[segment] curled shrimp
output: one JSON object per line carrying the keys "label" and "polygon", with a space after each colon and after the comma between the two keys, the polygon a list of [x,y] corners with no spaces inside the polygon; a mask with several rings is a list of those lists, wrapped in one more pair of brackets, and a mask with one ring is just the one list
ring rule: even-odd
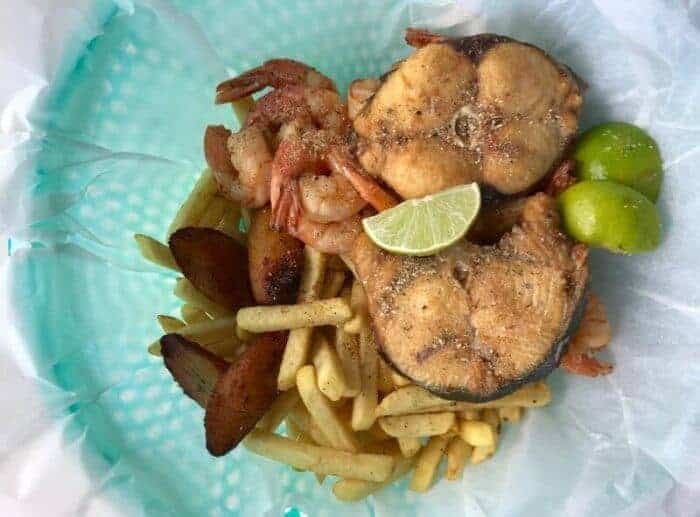
{"label": "curled shrimp", "polygon": [[[396,200],[365,174],[361,167],[352,156],[349,149],[332,133],[318,130],[284,139],[279,145],[272,164],[271,191],[271,199],[274,227],[278,229],[291,228],[297,225],[304,208],[299,182],[299,178],[305,174],[319,174],[325,170],[330,170],[331,181],[335,181],[337,188],[340,176],[346,180],[343,184],[353,188],[362,199],[370,203],[375,209],[380,211],[395,205]],[[352,202],[323,213],[324,204],[315,205],[311,219],[318,221],[330,221],[340,219],[349,212],[356,211],[360,202],[347,196]]]}
{"label": "curled shrimp", "polygon": [[230,102],[243,98],[267,87],[278,88],[294,85],[305,86],[336,91],[335,85],[332,80],[306,64],[289,59],[272,59],[260,66],[245,72],[238,76],[222,82],[216,88],[217,93],[215,103],[220,104]]}
{"label": "curled shrimp", "polygon": [[255,104],[246,121],[246,126],[258,125],[271,130],[276,130],[284,124],[300,117],[307,121],[312,121],[315,126],[321,129],[333,131],[338,134],[345,134],[349,129],[349,121],[346,115],[345,108],[338,94],[332,90],[295,85],[290,85],[273,91],[265,95]]}
{"label": "curled shrimp", "polygon": [[246,128],[234,134],[222,126],[209,126],[205,133],[205,157],[220,191],[224,196],[232,200],[237,201],[248,207],[262,207],[270,201],[270,184],[271,166],[273,157],[262,130],[257,127]]}
{"label": "curled shrimp", "polygon": [[566,352],[560,362],[561,367],[571,373],[587,376],[594,377],[611,373],[613,368],[610,364],[599,360],[591,355],[595,351],[607,346],[611,339],[612,333],[603,304],[597,296],[591,293],[588,298],[587,304],[578,330],[573,337]]}
{"label": "curled shrimp", "polygon": [[444,42],[447,38],[442,35],[433,33],[424,29],[414,28],[407,28],[405,34],[405,40],[411,47],[420,48],[432,43],[439,43]]}
{"label": "curled shrimp", "polygon": [[349,181],[339,174],[332,172],[328,175],[307,173],[301,175],[299,179],[299,189],[302,208],[310,220],[323,223],[342,221],[357,213],[368,203],[362,198]]}
{"label": "curled shrimp", "polygon": [[351,249],[355,240],[362,231],[361,220],[360,214],[356,214],[348,218],[341,221],[329,223],[322,223],[314,221],[302,214],[299,219],[297,224],[288,230],[291,235],[317,250],[324,253],[335,255],[347,254]]}
{"label": "curled shrimp", "polygon": [[313,120],[317,127],[345,133],[349,127],[344,107],[333,82],[327,77],[305,64],[287,59],[275,59],[267,62],[260,66],[219,84],[217,88],[216,102],[221,103],[234,101],[261,90],[267,86],[275,89],[256,102],[246,121],[246,126],[258,125],[268,129],[277,130],[282,125],[299,117],[303,117]]}
{"label": "curled shrimp", "polygon": [[271,168],[273,157],[263,132],[259,128],[249,127],[231,135],[228,140],[228,149],[231,154],[231,160],[234,166],[239,172],[239,181],[243,185],[245,196],[242,201],[244,205],[252,207],[261,207],[268,203],[270,198],[270,188]]}
{"label": "curled shrimp", "polygon": [[[272,210],[271,226],[278,230],[286,230],[326,244],[321,244],[327,249],[340,247],[322,236],[338,235],[335,230],[345,228],[345,219],[354,216],[369,202],[378,211],[396,204],[396,200],[366,174],[351,153],[346,141],[351,127],[347,112],[331,80],[304,64],[285,59],[273,60],[222,83],[217,88],[217,103],[234,101],[267,87],[275,88],[255,103],[246,120],[244,130],[229,138],[231,161],[238,173],[237,184],[231,181],[233,174],[229,169],[218,175],[230,180],[226,190],[233,196],[241,196],[240,187],[245,191],[247,202],[257,207],[267,199],[262,190],[269,177],[269,198]],[[255,137],[261,151],[265,132],[277,133],[278,146],[268,170],[269,148],[258,162],[251,156],[253,144],[243,139]],[[242,168],[248,172],[245,185]],[[312,177],[325,173],[329,175],[316,179]]]}

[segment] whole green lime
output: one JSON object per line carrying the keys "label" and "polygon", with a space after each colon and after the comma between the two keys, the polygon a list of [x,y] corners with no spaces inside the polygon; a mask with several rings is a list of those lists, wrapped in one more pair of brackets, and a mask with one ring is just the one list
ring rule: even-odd
{"label": "whole green lime", "polygon": [[574,153],[579,177],[585,180],[612,180],[630,187],[642,193],[654,203],[657,199],[661,185],[663,172],[661,156],[656,142],[643,130],[631,124],[620,122],[612,122],[595,126],[584,133],[578,142]]}
{"label": "whole green lime", "polygon": [[590,245],[604,248],[617,253],[638,253],[653,250],[658,246],[661,236],[661,226],[659,216],[655,206],[649,199],[634,189],[612,181],[582,181],[572,186],[560,195],[558,201],[566,232],[577,240]]}

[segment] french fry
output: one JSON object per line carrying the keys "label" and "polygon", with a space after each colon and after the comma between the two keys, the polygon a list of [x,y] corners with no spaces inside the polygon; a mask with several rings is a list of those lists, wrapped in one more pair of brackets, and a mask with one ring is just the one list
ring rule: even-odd
{"label": "french fry", "polygon": [[308,246],[304,247],[304,272],[301,278],[297,302],[302,303],[316,300],[320,297],[326,270],[327,255],[323,254]]}
{"label": "french fry", "polygon": [[369,442],[363,445],[362,452],[365,452],[377,454],[384,454],[392,456],[396,458],[401,458],[402,456],[399,447],[395,440],[374,440],[376,441]]}
{"label": "french fry", "polygon": [[395,388],[399,388],[410,385],[412,382],[407,378],[395,371],[395,370],[391,369],[390,374],[391,379],[395,387]]}
{"label": "french fry", "polygon": [[245,438],[244,445],[252,452],[299,469],[308,470],[322,474],[338,476],[343,478],[364,480],[378,482],[386,481],[391,475],[395,461],[393,457],[386,455],[363,453],[352,453],[335,449],[302,443],[284,437],[258,430],[254,430]]}
{"label": "french fry", "polygon": [[233,311],[212,301],[199,291],[185,278],[181,278],[176,281],[174,292],[175,296],[187,303],[200,308],[215,318],[220,318],[233,315]]}
{"label": "french fry", "polygon": [[459,412],[460,418],[464,420],[480,420],[481,418],[481,410],[477,409],[468,409]]}
{"label": "french fry", "polygon": [[257,428],[267,431],[274,432],[280,424],[287,416],[291,409],[299,403],[300,399],[298,392],[295,390],[289,390],[280,394],[264,416],[260,419],[256,425]]}
{"label": "french fry", "polygon": [[551,394],[548,386],[541,381],[524,386],[517,391],[502,398],[482,403],[459,402],[443,399],[418,386],[407,386],[388,394],[377,408],[377,416],[412,414],[430,412],[457,411],[464,411],[474,409],[509,407],[538,407],[546,405],[551,399]]}
{"label": "french fry", "polygon": [[160,341],[156,340],[149,345],[147,349],[148,353],[154,356],[158,357],[162,357],[161,346]]}
{"label": "french fry", "polygon": [[185,327],[185,323],[181,320],[175,317],[170,316],[166,315],[158,315],[156,318],[164,333],[166,334],[176,332]]}
{"label": "french fry", "polygon": [[440,413],[396,416],[382,417],[378,419],[379,425],[385,432],[391,436],[399,438],[409,437],[416,438],[441,435],[449,431],[455,421],[455,414],[451,412]]}
{"label": "french fry", "polygon": [[403,456],[408,458],[413,456],[421,449],[422,445],[421,440],[415,437],[401,437],[396,439]]}
{"label": "french fry", "polygon": [[[393,440],[393,438],[383,431],[376,422],[369,430],[355,432],[355,435],[363,450],[369,444],[376,442]],[[351,417],[351,412],[350,412],[348,420],[349,421]],[[351,405],[349,410],[352,410]]]}
{"label": "french fry", "polygon": [[365,316],[360,314],[355,314],[352,318],[343,325],[343,328],[346,333],[358,335],[360,333],[364,324]]}
{"label": "french fry", "polygon": [[297,372],[306,362],[314,329],[312,328],[302,328],[300,329],[295,329],[289,332],[288,338],[278,376],[278,389],[283,391],[289,389],[295,385]]}
{"label": "french fry", "polygon": [[396,458],[394,467],[390,476],[387,480],[381,483],[351,479],[342,479],[338,481],[333,485],[332,490],[338,500],[349,502],[361,500],[391,483],[400,479],[410,471],[414,463],[414,458]]}
{"label": "french fry", "polygon": [[196,226],[201,227],[216,228],[230,204],[227,200],[220,196],[214,195],[205,209],[196,225]]}
{"label": "french fry", "polygon": [[378,357],[374,340],[373,333],[367,324],[360,333],[360,356],[361,378],[361,392],[353,399],[352,428],[355,430],[368,430],[376,420],[376,410],[378,398],[377,381]]}
{"label": "french fry", "polygon": [[249,112],[252,108],[254,106],[255,102],[251,95],[243,98],[236,100],[231,103],[233,111],[240,125],[243,126],[247,118]]}
{"label": "french fry", "polygon": [[480,463],[484,461],[494,454],[495,450],[495,444],[488,446],[479,446],[473,447],[470,460],[472,464],[476,464]]}
{"label": "french fry", "polygon": [[[211,343],[201,344],[201,347],[215,355],[229,362],[233,362],[233,361],[241,349],[240,344],[237,340],[225,340]],[[149,353],[155,356],[162,356],[160,339],[152,343],[148,348]]]}
{"label": "french fry", "polygon": [[321,333],[316,333],[316,344],[313,356],[313,363],[316,369],[317,379],[319,389],[326,397],[332,401],[339,401],[347,391],[347,387],[343,368],[339,358],[335,350],[330,345],[326,336]]}
{"label": "french fry", "polygon": [[149,236],[141,234],[134,234],[134,238],[140,253],[145,259],[157,265],[179,272],[179,268],[168,246]]}
{"label": "french fry", "polygon": [[177,333],[190,339],[201,345],[205,345],[227,340],[237,340],[236,333],[236,322],[235,317],[225,317],[212,320],[210,319],[189,325],[186,325],[178,329]]}
{"label": "french fry", "polygon": [[391,378],[391,372],[392,370],[385,361],[380,358],[378,365],[378,390],[383,394],[389,393],[394,390],[394,384]]}
{"label": "french fry", "polygon": [[359,334],[361,331],[368,317],[368,304],[365,292],[361,284],[356,279],[352,286],[350,301],[350,305],[353,313],[352,319],[345,323],[344,328],[345,331],[352,334]]}
{"label": "french fry", "polygon": [[321,391],[318,388],[314,366],[308,365],[301,368],[297,374],[297,386],[300,396],[312,418],[317,422],[321,430],[333,447],[344,451],[355,452],[359,450],[360,446],[352,432],[336,414]]}
{"label": "french fry", "polygon": [[246,307],[239,310],[237,317],[238,325],[249,332],[261,333],[310,327],[341,324],[352,316],[351,309],[345,300],[341,298],[332,298],[291,305],[281,305]]}
{"label": "french fry", "polygon": [[241,209],[239,205],[234,203],[229,203],[229,207],[223,214],[221,219],[215,228],[233,238],[242,245],[247,246],[247,240],[246,235],[240,232],[239,221],[241,214]]}
{"label": "french fry", "polygon": [[486,422],[480,421],[462,421],[459,425],[459,434],[466,443],[475,447],[494,446],[497,439],[497,434],[493,426]]}
{"label": "french fry", "polygon": [[[306,363],[313,333],[313,328],[292,329],[289,334],[283,357],[278,376],[278,388],[283,391],[291,388],[296,382],[296,375],[299,369]],[[306,245],[304,249],[304,269],[300,283],[297,301],[301,303],[315,300],[319,297],[325,275],[327,256]]]}
{"label": "french fry", "polygon": [[322,299],[332,298],[338,296],[342,288],[345,281],[345,272],[341,271],[337,271],[327,270],[321,296]]}
{"label": "french fry", "polygon": [[[296,441],[307,443],[314,443],[310,436],[292,419],[288,415],[285,421],[286,433],[287,437]],[[256,427],[261,428],[258,424]]]}
{"label": "french fry", "polygon": [[490,425],[498,435],[500,431],[500,419],[497,410],[492,408],[487,408],[482,411],[482,420]]}
{"label": "french fry", "polygon": [[[305,433],[291,420],[287,418],[286,423],[287,431],[287,435],[290,439],[294,439],[296,441],[309,444],[314,444],[313,439],[309,435]],[[319,485],[322,484],[326,477],[326,476],[322,474],[314,473],[315,476]]]}
{"label": "french fry", "polygon": [[472,451],[472,447],[459,437],[455,437],[450,440],[446,452],[447,460],[446,479],[451,480],[456,480],[460,478],[467,460],[471,458]]}
{"label": "french fry", "polygon": [[207,315],[205,311],[193,305],[189,304],[183,304],[181,307],[181,315],[186,324],[190,325],[202,322],[209,321],[211,318]]}
{"label": "french fry", "polygon": [[523,413],[523,408],[519,407],[503,407],[498,409],[499,418],[501,422],[512,423],[520,421]]}
{"label": "french fry", "polygon": [[316,444],[329,447],[331,446],[330,442],[321,431],[317,424],[314,421],[303,403],[300,403],[291,408],[287,418],[293,422],[308,435],[309,435]]}
{"label": "french fry", "polygon": [[248,331],[242,328],[237,325],[236,328],[236,335],[239,340],[243,342],[248,342],[252,340],[254,338],[255,334]]}
{"label": "french fry", "polygon": [[219,341],[203,344],[201,346],[214,354],[231,362],[244,350],[240,341],[235,336],[231,338]]}
{"label": "french fry", "polygon": [[343,369],[346,388],[344,395],[346,397],[353,397],[359,394],[361,390],[360,351],[358,336],[346,333],[341,326],[337,326],[335,330],[335,349]]}
{"label": "french fry", "polygon": [[327,270],[346,272],[349,270],[341,258],[337,255],[332,255],[328,257],[327,264]]}
{"label": "french fry", "polygon": [[173,233],[180,228],[188,226],[196,226],[209,203],[212,197],[216,194],[217,186],[210,169],[206,168],[202,173],[200,177],[194,186],[188,197],[179,209],[169,227],[167,234],[168,238]]}
{"label": "french fry", "polygon": [[[305,433],[294,424],[294,422],[288,419],[287,421],[288,435],[290,435],[298,441],[309,444],[315,444],[314,440],[307,434]],[[326,477],[324,474],[314,473],[314,477],[315,476],[319,485],[322,485]]]}
{"label": "french fry", "polygon": [[418,456],[415,466],[415,470],[409,486],[410,490],[420,492],[424,492],[428,490],[432,484],[437,468],[445,451],[449,438],[445,436],[433,436],[422,450]]}
{"label": "french fry", "polygon": [[[177,318],[165,315],[158,315],[156,318],[164,333],[170,333],[178,331],[185,326],[185,323]],[[162,357],[160,339],[158,339],[151,343],[147,349],[150,354],[158,357]]]}

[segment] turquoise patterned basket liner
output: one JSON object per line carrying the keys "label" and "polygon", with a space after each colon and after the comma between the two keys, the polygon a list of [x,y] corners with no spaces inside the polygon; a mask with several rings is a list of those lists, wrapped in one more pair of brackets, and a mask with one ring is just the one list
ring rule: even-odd
{"label": "turquoise patterned basket liner", "polygon": [[[160,334],[153,316],[175,312],[178,305],[171,293],[174,276],[143,263],[133,246],[133,232],[161,236],[203,166],[201,139],[205,125],[219,123],[236,127],[230,108],[212,105],[215,83],[272,57],[287,56],[308,62],[335,79],[343,91],[354,77],[377,76],[409,51],[402,40],[404,27],[429,19],[443,27],[451,25],[450,5],[385,1],[153,0],[132,4],[127,0],[95,1],[95,19],[103,19],[103,32],[72,57],[32,119],[40,151],[27,174],[28,186],[19,206],[27,208],[32,225],[12,242],[13,294],[18,324],[46,386],[47,400],[56,417],[66,419],[66,442],[80,448],[98,491],[114,492],[130,506],[129,515],[309,515],[313,516],[434,514],[436,508],[450,508],[466,515],[481,515],[495,508],[503,515],[540,515],[542,509],[564,515],[573,505],[591,516],[604,507],[612,514],[629,507],[631,494],[653,494],[661,498],[684,466],[683,457],[630,430],[630,414],[641,429],[674,414],[690,415],[684,407],[670,413],[638,405],[639,400],[623,396],[639,385],[619,376],[614,387],[553,375],[554,404],[505,432],[495,460],[469,469],[462,483],[441,483],[424,497],[406,491],[404,482],[363,503],[340,504],[331,496],[329,482],[319,488],[314,477],[251,455],[241,449],[217,460],[205,452],[201,410],[181,393],[159,361],[146,353],[146,345]],[[608,69],[595,67],[625,41],[609,24],[596,35],[609,53],[592,53],[584,21],[600,17],[595,7],[580,1],[555,10],[524,1],[491,5],[489,18],[475,18],[464,30],[501,32],[539,44],[573,66],[583,77],[596,79],[587,98],[587,117],[593,120],[611,117],[606,82],[596,75]],[[594,256],[595,289],[610,303],[611,315],[624,336],[654,324],[629,308],[631,298],[617,286],[622,275],[661,289],[633,263],[612,258],[604,264]],[[643,360],[654,355],[654,339],[642,337],[629,346],[623,341],[616,350],[621,364],[647,372],[655,363]],[[635,95],[618,97],[614,116],[632,121],[640,109]],[[661,144],[681,157],[688,144],[666,131]],[[663,363],[691,364],[680,347],[676,356],[667,355]],[[656,378],[669,394],[674,383],[656,366]],[[506,496],[518,484],[520,506],[513,508]],[[681,195],[676,175],[667,175],[667,188]],[[578,482],[597,487],[583,494],[576,490]],[[633,71],[610,67],[610,73],[633,75]],[[659,117],[673,108],[670,104],[659,107]],[[664,397],[655,408],[676,403]],[[643,395],[653,401],[657,389]],[[519,460],[546,457],[546,462]],[[604,401],[592,408],[590,400]]]}
{"label": "turquoise patterned basket liner", "polygon": [[[230,108],[213,106],[214,86],[221,80],[272,57],[287,56],[307,62],[333,77],[343,90],[353,78],[380,74],[405,53],[401,31],[409,23],[410,8],[402,2],[302,2],[297,4],[268,1],[225,2],[213,0],[195,2],[183,1],[122,9],[106,2],[95,6],[104,17],[103,33],[89,43],[62,83],[54,85],[44,108],[36,113],[34,123],[45,131],[30,191],[34,221],[30,239],[32,252],[16,254],[15,288],[25,322],[42,321],[25,329],[42,375],[70,394],[60,403],[73,414],[69,435],[85,433],[85,440],[113,467],[104,473],[106,485],[124,485],[147,515],[293,515],[298,511],[312,515],[366,513],[366,505],[340,505],[330,493],[329,486],[319,487],[314,477],[253,456],[239,449],[223,459],[212,459],[204,449],[202,411],[182,394],[160,362],[147,354],[144,347],[160,333],[152,317],[157,313],[176,313],[178,306],[172,294],[173,276],[145,264],[135,253],[132,236],[136,232],[161,236],[202,168],[201,139],[205,125],[219,122],[235,129],[236,123]],[[396,489],[391,504],[411,505]]]}

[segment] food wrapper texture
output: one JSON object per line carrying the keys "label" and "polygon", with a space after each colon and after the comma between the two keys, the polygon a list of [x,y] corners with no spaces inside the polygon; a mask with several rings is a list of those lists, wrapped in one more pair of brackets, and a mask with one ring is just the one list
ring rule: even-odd
{"label": "food wrapper texture", "polygon": [[[615,515],[695,515],[700,504],[700,269],[700,180],[696,161],[700,155],[700,6],[695,2],[652,1],[622,2],[595,1],[435,2],[314,0],[301,2],[194,0],[135,1],[7,0],[0,5],[0,232],[8,248],[1,258],[0,321],[0,515],[265,515],[269,516],[432,515],[468,516]],[[146,354],[146,345],[159,335],[153,315],[176,311],[172,274],[146,264],[137,254],[131,235],[137,231],[160,237],[203,166],[201,142],[205,124],[237,125],[230,108],[213,106],[215,83],[272,57],[287,56],[310,63],[337,80],[342,91],[353,78],[379,75],[409,51],[402,34],[407,25],[465,34],[494,31],[538,45],[575,70],[588,83],[581,127],[609,120],[625,120],[647,128],[660,144],[665,163],[665,179],[659,203],[665,237],[657,252],[630,257],[592,251],[592,287],[606,305],[615,334],[607,356],[616,366],[613,375],[592,380],[556,372],[551,378],[553,404],[530,412],[520,424],[507,427],[494,459],[466,468],[462,482],[441,482],[425,496],[406,491],[406,481],[361,503],[341,504],[312,476],[252,455],[241,448],[218,460],[205,452],[201,410],[180,392],[159,360]]]}

